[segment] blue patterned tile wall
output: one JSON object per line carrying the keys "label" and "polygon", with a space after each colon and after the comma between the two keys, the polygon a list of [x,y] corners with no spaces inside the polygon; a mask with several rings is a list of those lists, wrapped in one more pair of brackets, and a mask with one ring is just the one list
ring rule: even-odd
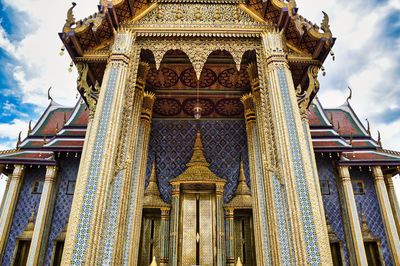
{"label": "blue patterned tile wall", "polygon": [[12,258],[16,242],[16,238],[23,233],[28,223],[34,208],[36,217],[41,194],[33,194],[31,193],[34,181],[39,180],[44,181],[46,168],[42,166],[41,168],[34,167],[34,168],[27,167],[25,177],[23,181],[19,198],[15,211],[15,213],[11,228],[10,233],[2,262],[2,265],[10,265]]}
{"label": "blue patterned tile wall", "polygon": [[165,202],[171,202],[171,185],[168,181],[178,176],[186,169],[185,165],[190,160],[197,131],[199,124],[204,148],[204,154],[210,165],[210,169],[219,177],[224,178],[227,182],[225,187],[224,202],[228,202],[234,196],[234,192],[236,188],[239,174],[240,158],[243,159],[245,172],[247,183],[250,188],[248,161],[247,140],[245,124],[243,120],[199,121],[201,122],[181,120],[179,121],[163,120],[156,120],[152,122],[146,178],[146,188],[151,172],[152,164],[156,155],[156,170],[161,196]]}
{"label": "blue patterned tile wall", "polygon": [[61,177],[58,188],[57,195],[52,221],[48,242],[45,257],[45,265],[50,265],[53,248],[54,241],[60,234],[64,228],[68,220],[73,197],[73,195],[68,195],[66,194],[68,182],[69,180],[73,181],[76,180],[77,175],[79,167],[80,157],[79,155],[77,158],[70,156],[64,162],[62,170]]}
{"label": "blue patterned tile wall", "polygon": [[350,175],[352,180],[363,180],[365,188],[365,195],[354,195],[357,207],[359,217],[361,226],[361,211],[360,206],[361,204],[368,225],[374,236],[380,238],[381,242],[382,251],[384,258],[386,266],[392,265],[391,255],[388,244],[386,238],[385,231],[380,212],[380,210],[373,179],[372,173],[365,171],[365,167],[363,172],[361,172],[357,169],[350,170]]}
{"label": "blue patterned tile wall", "polygon": [[343,220],[341,212],[338,189],[337,188],[336,177],[335,177],[331,159],[327,158],[323,158],[317,153],[316,158],[319,180],[327,180],[329,184],[330,194],[328,195],[322,195],[324,207],[326,213],[333,230],[338,238],[343,241],[343,248],[346,262],[347,266],[349,263],[349,259],[344,230]]}

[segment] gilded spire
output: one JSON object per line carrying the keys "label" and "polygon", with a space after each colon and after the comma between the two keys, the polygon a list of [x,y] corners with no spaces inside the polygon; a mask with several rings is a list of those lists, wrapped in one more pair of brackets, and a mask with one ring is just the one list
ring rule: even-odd
{"label": "gilded spire", "polygon": [[180,176],[171,180],[171,184],[184,183],[193,183],[191,182],[200,183],[205,181],[210,182],[226,183],[226,180],[218,177],[209,169],[209,163],[206,161],[203,150],[203,144],[202,146],[200,131],[197,131],[196,139],[194,144],[193,153],[190,161],[186,164],[187,168]]}
{"label": "gilded spire", "polygon": [[152,165],[152,171],[150,176],[149,183],[145,191],[144,196],[144,201],[143,203],[144,207],[163,207],[169,205],[164,202],[161,198],[158,186],[157,184],[156,169],[155,158],[154,161]]}
{"label": "gilded spire", "polygon": [[35,207],[33,210],[27,226],[26,227],[24,231],[18,238],[26,239],[27,238],[32,238],[33,233],[35,224],[34,222],[35,216]]}
{"label": "gilded spire", "polygon": [[238,186],[235,192],[235,195],[251,195],[251,193],[246,183],[246,179],[243,166],[243,162],[241,159],[238,182]]}
{"label": "gilded spire", "polygon": [[203,166],[208,167],[209,165],[206,160],[204,156],[203,147],[201,140],[201,138],[200,131],[198,130],[193,150],[193,154],[191,159],[189,163],[187,165],[188,167],[197,166]]}
{"label": "gilded spire", "polygon": [[362,219],[361,229],[362,235],[364,240],[373,240],[377,238],[372,234],[372,233],[369,227],[368,226],[365,215],[364,214],[363,209],[360,203],[361,215],[361,221]]}
{"label": "gilded spire", "polygon": [[246,183],[246,179],[244,171],[243,162],[241,159],[239,171],[238,184],[237,188],[235,192],[235,196],[229,203],[224,206],[226,207],[243,208],[250,207],[252,206],[251,193]]}

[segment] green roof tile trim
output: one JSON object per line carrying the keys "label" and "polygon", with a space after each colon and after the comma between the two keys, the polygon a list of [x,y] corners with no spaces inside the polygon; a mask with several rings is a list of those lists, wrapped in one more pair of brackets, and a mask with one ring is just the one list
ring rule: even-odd
{"label": "green roof tile trim", "polygon": [[[44,136],[45,134],[41,134],[42,131],[47,125],[50,121],[54,114],[58,112],[70,112],[74,109],[72,108],[67,108],[61,107],[63,108],[58,108],[54,110],[49,112],[49,113],[38,130],[35,132],[38,132],[32,135],[35,136]],[[46,134],[46,137],[47,136],[56,135],[54,134]],[[62,125],[59,125],[59,129],[60,128],[64,125],[60,124]]]}
{"label": "green roof tile trim", "polygon": [[78,112],[75,115],[72,121],[67,124],[70,126],[87,126],[87,124],[79,124],[75,122],[80,118],[80,117],[85,110],[87,106],[85,105],[87,104],[78,104],[80,105],[79,108]]}

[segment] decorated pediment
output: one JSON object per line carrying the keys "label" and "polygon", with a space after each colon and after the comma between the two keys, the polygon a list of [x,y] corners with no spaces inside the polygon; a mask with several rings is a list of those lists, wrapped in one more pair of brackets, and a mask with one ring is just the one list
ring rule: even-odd
{"label": "decorated pediment", "polygon": [[137,21],[133,20],[124,24],[133,26],[137,25],[141,27],[155,28],[164,27],[170,25],[179,26],[179,28],[190,27],[196,28],[198,30],[199,27],[230,27],[235,26],[236,29],[241,27],[258,26],[266,25],[266,23],[262,21],[257,21],[235,3],[197,3],[189,4],[180,2],[172,3],[169,2],[165,3],[161,3],[142,18]]}

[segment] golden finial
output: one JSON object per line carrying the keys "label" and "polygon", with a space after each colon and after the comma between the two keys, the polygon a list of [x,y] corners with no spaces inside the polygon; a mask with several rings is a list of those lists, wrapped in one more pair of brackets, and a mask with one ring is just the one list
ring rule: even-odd
{"label": "golden finial", "polygon": [[69,27],[75,24],[75,19],[73,15],[73,9],[76,5],[76,3],[74,2],[72,2],[72,6],[67,12],[67,17],[66,22],[64,27]]}
{"label": "golden finial", "polygon": [[57,120],[55,132],[57,134],[59,131],[59,125]]}
{"label": "golden finial", "polygon": [[65,125],[67,120],[66,117],[66,112],[64,112],[63,127]]}
{"label": "golden finial", "polygon": [[31,122],[33,121],[30,120],[28,125],[28,129],[27,136],[29,136],[32,131],[31,126]]}
{"label": "golden finial", "polygon": [[338,122],[337,131],[339,134],[340,135],[341,135],[340,124],[339,120]]}
{"label": "golden finial", "polygon": [[378,132],[378,146],[382,147],[381,136],[379,129]]}
{"label": "golden finial", "polygon": [[151,266],[157,266],[156,258],[157,257],[153,256],[153,259],[150,265]]}
{"label": "golden finial", "polygon": [[353,135],[351,131],[350,136],[350,145],[353,146]]}
{"label": "golden finial", "polygon": [[369,136],[371,136],[370,125],[368,118],[366,118],[367,124],[367,131]]}
{"label": "golden finial", "polygon": [[349,85],[348,88],[350,92],[349,96],[347,97],[346,101],[348,104],[349,101],[352,97],[352,90]]}
{"label": "golden finial", "polygon": [[21,130],[18,136],[17,145],[16,143],[16,148],[18,148],[21,143]]}
{"label": "golden finial", "polygon": [[329,17],[323,10],[322,12],[324,16],[321,26],[321,29],[326,33],[331,33],[330,27],[329,24]]}
{"label": "golden finial", "polygon": [[332,126],[334,125],[333,120],[333,112],[331,112],[330,115],[330,122]]}
{"label": "golden finial", "polygon": [[239,256],[236,264],[236,266],[243,266],[242,262],[241,261],[240,257]]}
{"label": "golden finial", "polygon": [[42,145],[43,147],[46,143],[46,133],[43,138],[43,142]]}
{"label": "golden finial", "polygon": [[54,101],[53,100],[53,99],[50,94],[50,90],[52,89],[51,85],[48,90],[48,100]]}

